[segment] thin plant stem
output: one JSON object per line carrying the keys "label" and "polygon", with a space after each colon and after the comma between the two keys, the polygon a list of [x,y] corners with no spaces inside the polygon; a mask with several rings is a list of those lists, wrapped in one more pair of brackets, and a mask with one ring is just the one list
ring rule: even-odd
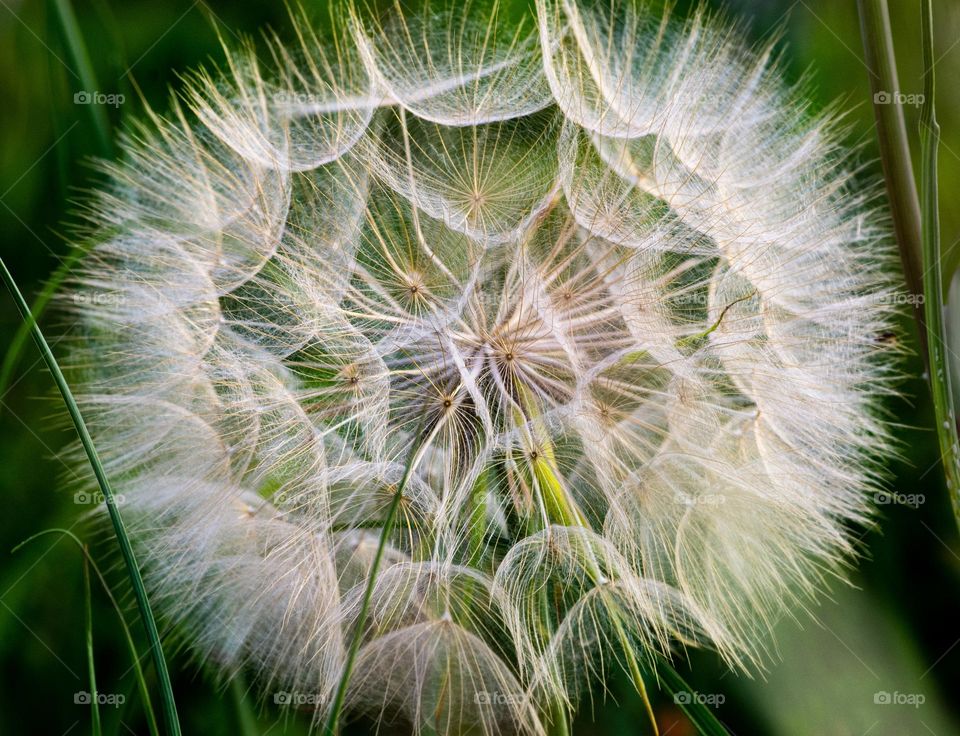
{"label": "thin plant stem", "polygon": [[101,155],[109,158],[112,154],[112,138],[110,132],[110,125],[103,105],[97,104],[89,96],[99,91],[92,63],[70,0],[52,0],[58,21],[62,30],[68,53],[80,82],[85,89],[74,92],[87,96],[87,102],[81,104],[87,109],[95,130]]}
{"label": "thin plant stem", "polygon": [[96,680],[94,651],[93,628],[92,601],[87,547],[84,545],[82,564],[84,591],[85,628],[85,638],[90,692],[91,720],[91,731],[94,736],[101,736],[102,728],[99,707],[99,701]]}
{"label": "thin plant stem", "polygon": [[861,32],[871,88],[877,131],[877,138],[896,239],[907,287],[911,297],[912,314],[917,324],[922,357],[926,361],[928,357],[923,265],[920,206],[911,160],[905,120],[902,107],[895,98],[900,92],[887,0],[858,0]]}
{"label": "thin plant stem", "polygon": [[694,697],[695,693],[691,687],[665,659],[659,657],[656,666],[656,675],[670,693],[674,694],[674,701],[689,718],[699,733],[703,736],[729,736],[729,732],[717,718],[699,698]]}
{"label": "thin plant stem", "polygon": [[0,275],[11,293],[23,319],[30,322],[33,337],[58,388],[72,420],[104,498],[126,568],[130,577],[138,607],[151,648],[162,697],[166,731],[171,736],[180,736],[181,732],[167,666],[155,620],[125,526],[116,504],[116,500],[94,444],[67,382],[45,338],[4,261],[0,258]]}
{"label": "thin plant stem", "polygon": [[244,682],[240,675],[231,679],[230,688],[240,729],[240,736],[258,736],[258,731],[255,716],[246,696],[246,690]]}
{"label": "thin plant stem", "polygon": [[913,296],[913,312],[918,324],[922,355],[926,364],[936,419],[936,428],[948,493],[956,519],[960,524],[960,444],[951,390],[944,308],[942,261],[939,224],[937,159],[940,134],[935,112],[935,82],[932,27],[933,18],[930,0],[922,0],[923,98],[920,125],[921,155],[921,196],[917,194],[902,108],[894,97],[899,93],[887,0],[858,0],[867,65],[870,69],[881,156],[894,225],[909,290]]}
{"label": "thin plant stem", "polygon": [[920,123],[921,155],[921,198],[925,307],[928,334],[929,376],[937,426],[937,432],[948,492],[956,519],[960,519],[960,444],[954,407],[944,314],[942,258],[938,204],[938,154],[940,131],[935,108],[935,65],[933,53],[933,20],[931,0],[922,0],[923,90],[924,100],[922,105]]}
{"label": "thin plant stem", "polygon": [[322,730],[323,736],[336,736],[339,731],[340,718],[358,652],[362,641],[363,631],[369,612],[369,608],[379,569],[385,550],[387,541],[393,529],[406,486],[415,469],[416,465],[434,435],[430,435],[410,452],[402,477],[393,494],[384,520],[375,554],[372,562],[359,613],[351,640],[342,672],[331,708]]}
{"label": "thin plant stem", "polygon": [[[69,273],[88,249],[82,246],[74,246],[69,254],[60,264],[45,284],[31,306],[30,311],[33,316],[34,320],[39,320],[55,293]],[[23,320],[18,327],[0,366],[0,397],[4,396],[11,382],[22,352],[30,336],[32,325],[31,321]]]}
{"label": "thin plant stem", "polygon": [[15,553],[32,541],[48,534],[59,534],[72,540],[80,550],[87,562],[94,571],[118,618],[124,638],[131,656],[132,664],[140,693],[148,726],[151,736],[159,736],[159,730],[143,670],[140,664],[140,655],[136,647],[131,633],[124,616],[123,611],[113,594],[104,576],[84,543],[71,530],[60,528],[51,528],[39,532],[32,535],[12,548],[11,552]]}

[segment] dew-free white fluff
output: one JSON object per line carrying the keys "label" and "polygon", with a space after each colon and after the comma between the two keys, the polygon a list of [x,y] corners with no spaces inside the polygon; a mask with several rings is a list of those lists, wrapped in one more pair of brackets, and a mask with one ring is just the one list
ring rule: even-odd
{"label": "dew-free white fluff", "polygon": [[417,733],[539,733],[617,667],[636,677],[653,656],[687,645],[710,644],[732,665],[750,668],[763,662],[769,626],[836,575],[851,550],[848,527],[866,520],[878,480],[875,459],[890,443],[878,404],[891,390],[889,254],[870,191],[859,190],[832,118],[810,114],[801,92],[785,85],[770,49],[752,49],[732,28],[702,12],[684,23],[637,1],[583,6],[575,0],[542,0],[523,22],[484,3],[381,14],[339,7],[331,34],[295,17],[293,43],[235,49],[221,72],[195,74],[167,117],[154,114],[126,135],[121,162],[105,165],[111,183],[89,207],[93,244],[76,284],[81,336],[72,352],[83,405],[131,526],[155,605],[216,671],[255,674],[263,692],[295,693],[285,700],[329,710],[355,634],[361,643],[345,693],[347,711],[404,723]]}

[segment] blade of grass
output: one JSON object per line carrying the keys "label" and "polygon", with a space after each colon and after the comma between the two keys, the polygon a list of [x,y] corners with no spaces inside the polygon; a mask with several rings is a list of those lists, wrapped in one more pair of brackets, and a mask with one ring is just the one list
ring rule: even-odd
{"label": "blade of grass", "polygon": [[[89,246],[73,246],[65,259],[63,259],[31,306],[31,311],[37,321],[41,317],[53,295],[76,263]],[[12,381],[24,347],[30,334],[30,324],[25,321],[20,323],[0,365],[0,399],[5,395]],[[70,158],[66,152],[69,142],[68,138],[61,135],[65,128],[59,106],[51,105],[51,120],[56,139],[59,141],[55,148],[56,152],[57,170],[61,191],[65,190],[67,181],[67,162]],[[57,93],[61,91],[66,76],[62,65],[52,65],[50,69],[50,88]],[[56,21],[50,20],[51,32]],[[60,19],[60,13],[54,13],[58,20]],[[62,26],[62,21],[55,24]]]}
{"label": "blade of grass", "polygon": [[15,553],[29,543],[43,536],[55,533],[70,539],[77,545],[96,575],[113,608],[117,615],[132,661],[132,665],[140,693],[151,736],[159,736],[159,729],[143,670],[140,663],[140,655],[137,649],[122,610],[104,576],[84,543],[71,530],[60,528],[51,528],[39,532],[30,536],[12,548],[11,553]]}
{"label": "blade of grass", "polygon": [[246,688],[239,674],[231,680],[230,685],[231,693],[234,704],[238,722],[240,736],[259,736],[256,722],[256,718],[246,696]]}
{"label": "blade of grass", "polygon": [[960,523],[960,445],[954,407],[944,314],[944,304],[938,198],[938,155],[940,131],[935,108],[935,76],[933,48],[933,17],[931,0],[922,0],[923,101],[920,120],[921,158],[921,211],[924,277],[925,313],[928,332],[929,372],[939,443],[948,492],[955,516]]}
{"label": "blade of grass", "polygon": [[[80,246],[75,246],[48,280],[30,308],[30,312],[34,316],[34,320],[38,320],[45,310],[53,296],[73,267],[86,252],[87,248]],[[30,335],[32,323],[25,320],[20,323],[0,366],[0,397],[4,396],[11,382],[24,347]]]}
{"label": "blade of grass", "polygon": [[655,673],[657,678],[674,697],[674,701],[687,716],[696,728],[698,733],[704,736],[729,736],[729,732],[712,711],[697,697],[696,693],[673,667],[663,657],[658,657],[655,666]]}
{"label": "blade of grass", "polygon": [[874,113],[877,125],[878,143],[895,234],[908,290],[912,297],[912,312],[917,325],[921,351],[924,360],[928,360],[927,333],[925,324],[923,263],[919,198],[914,178],[903,110],[893,97],[900,92],[887,0],[857,0],[865,55],[865,63],[869,71]]}
{"label": "blade of grass", "polygon": [[85,626],[85,635],[89,678],[91,714],[91,729],[93,736],[102,736],[102,729],[99,708],[99,701],[96,680],[93,635],[93,622],[91,592],[87,549],[84,545],[84,554],[82,564],[84,588]]}
{"label": "blade of grass", "polygon": [[0,258],[0,275],[11,293],[23,319],[31,324],[32,335],[60,392],[105,499],[108,511],[134,591],[139,611],[149,639],[162,697],[166,731],[171,736],[180,736],[181,732],[167,666],[155,620],[129,538],[123,521],[115,502],[115,498],[90,435],[68,384],[49,346],[4,261]]}
{"label": "blade of grass", "polygon": [[[95,74],[74,12],[69,0],[52,0],[55,10],[54,15],[66,42],[69,54],[86,91],[98,91]],[[31,307],[35,320],[40,318],[53,295],[86,249],[82,247],[74,247],[45,285]],[[21,322],[0,366],[0,398],[4,395],[12,379],[21,354],[30,332],[29,322]],[[101,105],[87,105],[97,131],[101,157],[112,157],[112,137],[110,124]],[[125,60],[115,20],[106,4],[98,0],[97,5],[101,21],[110,34],[113,43],[120,51],[120,60]],[[65,181],[65,157],[61,153],[61,147],[57,146],[58,167],[61,183]],[[63,129],[58,123],[57,107],[53,106],[54,130]]]}
{"label": "blade of grass", "polygon": [[[51,0],[63,34],[69,56],[86,94],[91,95],[99,90],[90,57],[70,0]],[[92,121],[97,137],[100,155],[104,157],[112,157],[112,139],[109,122],[103,105],[96,104],[92,99],[84,105]]]}
{"label": "blade of grass", "polygon": [[[870,69],[881,156],[896,234],[909,290],[920,298],[914,300],[914,315],[917,320],[923,357],[926,363],[936,420],[936,428],[948,493],[956,519],[960,524],[960,446],[951,389],[944,308],[942,256],[939,229],[937,160],[940,133],[935,112],[935,82],[932,31],[932,7],[929,0],[922,0],[923,96],[920,125],[922,206],[914,178],[902,109],[888,96],[899,92],[887,0],[858,0],[867,63]],[[887,93],[887,98],[878,97],[878,93]]]}

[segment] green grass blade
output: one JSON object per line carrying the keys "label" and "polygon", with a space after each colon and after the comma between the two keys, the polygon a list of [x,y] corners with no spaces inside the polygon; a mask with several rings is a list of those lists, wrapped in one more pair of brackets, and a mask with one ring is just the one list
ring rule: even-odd
{"label": "green grass blade", "polygon": [[[100,91],[86,45],[70,0],[52,0],[56,17],[62,30],[68,53],[75,71],[85,91],[89,94]],[[103,105],[90,103],[84,105],[92,121],[97,136],[101,157],[112,157],[112,139],[109,122]]]}
{"label": "green grass blade", "polygon": [[99,707],[97,686],[96,682],[93,631],[92,602],[88,560],[88,551],[85,546],[82,564],[84,588],[85,634],[91,704],[91,731],[94,736],[102,736],[102,728]]}
{"label": "green grass blade", "polygon": [[239,727],[239,736],[259,736],[259,732],[257,727],[256,718],[247,698],[245,685],[239,674],[230,681],[230,688]]}
{"label": "green grass blade", "polygon": [[873,105],[877,126],[878,145],[896,238],[907,287],[912,296],[912,312],[918,326],[918,334],[923,360],[927,360],[927,334],[923,304],[924,274],[922,249],[920,207],[913,171],[903,109],[900,104],[892,104],[890,96],[900,91],[887,0],[858,0],[861,32],[873,98]]}
{"label": "green grass blade", "polygon": [[691,721],[701,736],[729,736],[729,732],[709,708],[695,696],[696,692],[664,658],[658,658],[656,665],[656,673],[657,679],[674,697],[674,701]]}
{"label": "green grass blade", "polygon": [[89,552],[86,545],[70,530],[61,528],[50,528],[32,535],[15,546],[10,552],[15,553],[32,541],[49,534],[59,534],[70,539],[77,545],[96,575],[110,603],[117,615],[125,641],[131,656],[132,664],[151,736],[159,736],[159,729],[143,670],[140,661],[140,656],[125,618],[122,609],[113,594],[102,572]]}
{"label": "green grass blade", "polygon": [[181,732],[167,666],[155,620],[129,538],[123,521],[115,502],[115,498],[90,435],[68,384],[51,350],[4,261],[0,258],[0,274],[14,299],[23,319],[31,324],[32,335],[60,392],[105,499],[108,511],[134,591],[139,611],[149,639],[162,697],[166,731],[171,736],[180,736]]}
{"label": "green grass blade", "polygon": [[931,0],[923,0],[922,34],[924,95],[920,121],[921,157],[921,214],[923,251],[925,311],[928,334],[929,374],[937,427],[937,432],[948,492],[956,519],[960,521],[960,444],[953,402],[944,310],[942,263],[938,201],[938,156],[940,133],[935,107],[935,80],[933,48],[933,21]]}
{"label": "green grass blade", "polygon": [[[80,246],[74,246],[68,256],[61,263],[53,274],[48,280],[30,308],[34,320],[39,320],[51,300],[53,295],[61,285],[73,267],[86,252],[87,248]],[[25,320],[20,323],[0,366],[0,399],[5,395],[10,385],[24,347],[31,333],[32,321]]]}

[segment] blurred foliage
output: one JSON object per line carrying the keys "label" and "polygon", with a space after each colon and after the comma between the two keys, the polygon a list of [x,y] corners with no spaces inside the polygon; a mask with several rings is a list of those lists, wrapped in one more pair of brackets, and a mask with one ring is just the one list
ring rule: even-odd
{"label": "blurred foliage", "polygon": [[[905,399],[890,403],[890,416],[900,425],[901,457],[889,458],[891,492],[915,505],[883,504],[876,528],[858,531],[863,559],[852,574],[853,587],[835,586],[836,600],[778,625],[779,657],[753,680],[726,671],[711,653],[694,652],[684,672],[734,734],[839,735],[960,734],[960,702],[950,697],[952,684],[960,681],[960,545],[943,486],[927,393],[916,358],[906,363]],[[73,473],[59,453],[70,440],[51,397],[51,383],[32,347],[26,351],[12,386],[0,399],[0,485],[5,511],[0,517],[0,661],[8,676],[0,693],[2,733],[89,734],[89,707],[75,704],[75,693],[89,689],[85,678],[82,567],[74,545],[47,537],[11,555],[9,549],[38,530],[62,525],[97,543],[81,515],[90,508],[72,502]],[[89,109],[73,102],[81,85],[51,1],[0,0],[0,238],[2,255],[27,294],[35,294],[65,254],[71,202],[98,182],[85,161],[103,151]],[[269,23],[283,35],[287,15],[282,3],[230,3],[223,0],[87,0],[74,7],[101,94],[124,94],[124,104],[103,109],[113,129],[143,114],[144,100],[162,110],[177,73],[222,57],[218,33],[229,44]],[[840,100],[849,124],[849,142],[862,148],[865,181],[879,177],[868,83],[854,3],[831,0],[719,0],[712,4],[739,19],[758,40],[780,30],[791,81],[809,74],[816,108]],[[169,652],[185,734],[304,734],[308,716],[292,717],[245,696],[244,687],[215,682],[182,651]],[[952,206],[960,188],[960,6],[954,0],[935,1],[939,87],[938,111],[943,132],[941,171],[942,226],[946,279],[960,263],[960,208]],[[127,652],[107,596],[94,589],[94,623],[98,682],[103,692],[126,694],[124,706],[101,708],[105,733],[147,733]],[[573,731],[578,735],[647,733],[641,703],[625,682],[613,682],[606,700],[581,716]],[[920,93],[919,3],[890,0],[903,94]],[[655,704],[663,735],[686,736],[694,731],[671,700],[659,695]],[[121,570],[111,576],[144,656],[147,652]],[[4,351],[19,321],[11,300],[0,299],[0,345]],[[904,108],[915,145],[919,107]],[[54,314],[43,319],[49,334],[63,334]],[[314,0],[320,17],[325,0]],[[679,13],[694,3],[681,0]]]}

